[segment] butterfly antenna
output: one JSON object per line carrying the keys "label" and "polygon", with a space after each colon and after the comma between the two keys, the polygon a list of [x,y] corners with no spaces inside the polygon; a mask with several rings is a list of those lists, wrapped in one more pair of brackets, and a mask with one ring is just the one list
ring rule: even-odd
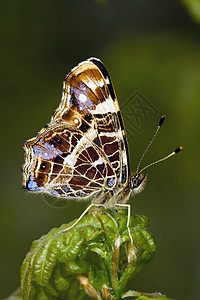
{"label": "butterfly antenna", "polygon": [[157,135],[157,134],[161,127],[166,117],[166,115],[163,115],[160,120],[157,128],[154,134],[154,135],[148,145],[140,159],[140,160],[137,166],[136,173],[137,174],[138,174],[139,168],[141,164],[141,163],[145,156],[152,143]]}
{"label": "butterfly antenna", "polygon": [[167,159],[176,154],[180,152],[183,148],[182,146],[181,146],[177,148],[171,153],[165,157],[158,160],[148,165],[140,170],[139,174],[145,170],[146,169],[153,165],[154,165]]}

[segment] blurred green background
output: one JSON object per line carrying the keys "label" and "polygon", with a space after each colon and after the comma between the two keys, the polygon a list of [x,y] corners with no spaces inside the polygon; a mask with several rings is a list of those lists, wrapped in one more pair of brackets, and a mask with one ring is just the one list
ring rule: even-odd
{"label": "blurred green background", "polygon": [[[64,208],[54,208],[46,203],[43,196],[29,193],[21,188],[21,166],[24,161],[23,141],[34,136],[50,119],[51,114],[57,107],[61,97],[62,81],[71,68],[81,61],[91,56],[99,57],[109,69],[121,107],[127,104],[128,99],[138,90],[157,111],[156,117],[150,113],[146,119],[141,119],[139,130],[129,137],[132,171],[135,168],[157,125],[158,120],[163,113],[167,114],[167,119],[157,138],[144,160],[143,166],[167,154],[181,144],[185,150],[175,157],[148,170],[148,182],[144,191],[131,200],[133,213],[147,215],[151,221],[150,229],[157,242],[157,253],[153,261],[129,284],[132,289],[150,292],[158,291],[176,299],[199,299],[200,289],[200,260],[199,251],[200,205],[199,164],[200,94],[200,14],[199,1],[149,0],[105,1],[29,0],[1,1],[0,7],[1,107],[1,169],[0,227],[1,233],[0,260],[1,270],[0,287],[0,299],[6,297],[19,286],[20,266],[33,241],[53,228],[78,217],[85,207],[86,203],[69,202]],[[127,130],[132,133],[132,127],[125,112],[123,116]]]}

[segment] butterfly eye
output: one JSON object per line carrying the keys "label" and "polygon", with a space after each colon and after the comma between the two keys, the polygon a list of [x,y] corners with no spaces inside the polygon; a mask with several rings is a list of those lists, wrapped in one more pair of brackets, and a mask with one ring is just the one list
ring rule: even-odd
{"label": "butterfly eye", "polygon": [[133,179],[133,185],[136,186],[137,186],[137,181],[138,183],[137,179]]}
{"label": "butterfly eye", "polygon": [[132,188],[137,188],[140,183],[138,176],[138,175],[132,178]]}

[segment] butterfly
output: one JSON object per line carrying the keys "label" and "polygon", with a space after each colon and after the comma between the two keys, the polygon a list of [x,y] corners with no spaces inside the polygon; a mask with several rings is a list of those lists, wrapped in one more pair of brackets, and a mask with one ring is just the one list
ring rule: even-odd
{"label": "butterfly", "polygon": [[132,243],[132,239],[129,228],[130,207],[127,203],[131,195],[136,193],[142,190],[146,181],[147,176],[137,172],[133,175],[130,174],[129,152],[127,140],[121,113],[115,92],[108,72],[101,60],[94,58],[89,58],[71,70],[64,80],[62,97],[60,105],[54,113],[49,124],[43,127],[41,131],[33,138],[28,140],[24,143],[25,155],[25,163],[23,166],[23,184],[28,191],[48,193],[57,197],[65,197],[71,199],[91,199],[91,204],[74,224],[69,229],[74,226],[93,205],[100,206],[107,208],[124,207],[128,208],[127,226],[130,238]]}

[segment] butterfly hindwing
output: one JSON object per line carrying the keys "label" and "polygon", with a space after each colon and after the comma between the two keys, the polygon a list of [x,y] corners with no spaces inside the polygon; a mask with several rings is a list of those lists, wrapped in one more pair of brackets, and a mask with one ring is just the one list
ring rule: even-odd
{"label": "butterfly hindwing", "polygon": [[113,182],[115,182],[116,175],[108,163],[106,158],[96,147],[96,150],[88,139],[85,139],[81,132],[65,125],[56,124],[56,125],[48,127],[49,128],[36,138],[29,141],[25,144],[27,150],[26,163],[24,166],[24,172],[30,175],[26,183],[28,189],[33,191],[48,192],[56,196],[71,197],[87,197],[96,192],[103,189],[106,184],[106,178]]}

